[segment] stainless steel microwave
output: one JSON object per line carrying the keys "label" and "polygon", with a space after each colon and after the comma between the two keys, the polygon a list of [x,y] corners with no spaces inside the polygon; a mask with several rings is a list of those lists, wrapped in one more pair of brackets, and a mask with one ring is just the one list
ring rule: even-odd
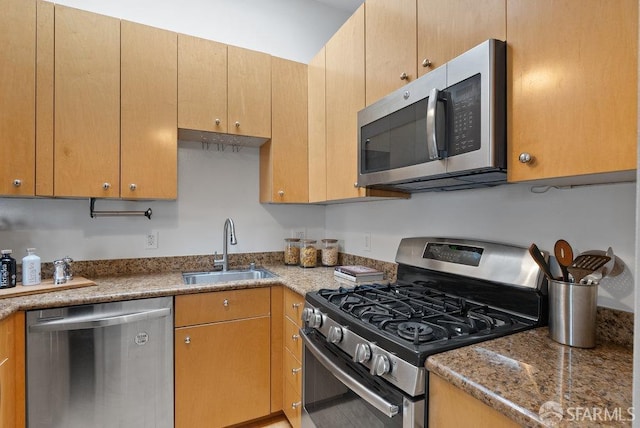
{"label": "stainless steel microwave", "polygon": [[441,190],[453,190],[492,186],[506,182],[506,43],[498,40],[491,38],[358,112],[358,186],[414,192]]}

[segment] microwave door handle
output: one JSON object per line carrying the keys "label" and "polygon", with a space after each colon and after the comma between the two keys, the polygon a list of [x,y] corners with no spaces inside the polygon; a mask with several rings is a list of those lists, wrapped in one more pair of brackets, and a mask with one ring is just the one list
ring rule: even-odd
{"label": "microwave door handle", "polygon": [[437,88],[433,88],[430,92],[427,104],[426,125],[427,147],[429,160],[435,160],[442,159],[441,152],[439,149],[444,144],[439,144],[437,128],[436,121],[437,123],[437,107],[439,95],[439,91]]}
{"label": "microwave door handle", "polygon": [[301,331],[304,344],[319,362],[334,376],[346,386],[368,403],[389,417],[397,415],[400,411],[399,407],[389,402],[355,380],[341,368],[323,354],[323,352],[310,340],[306,336],[302,330]]}

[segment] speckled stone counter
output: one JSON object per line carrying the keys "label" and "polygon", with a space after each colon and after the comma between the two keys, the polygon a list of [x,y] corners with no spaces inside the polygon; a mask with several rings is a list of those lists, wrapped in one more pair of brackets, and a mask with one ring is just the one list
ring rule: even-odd
{"label": "speckled stone counter", "polygon": [[631,417],[628,411],[632,406],[632,380],[633,360],[631,348],[609,343],[602,343],[592,349],[579,349],[559,344],[549,339],[548,328],[544,327],[434,355],[428,358],[426,366],[430,372],[438,375],[523,426],[532,427],[554,426],[565,427],[608,426],[631,426]]}
{"label": "speckled stone counter", "polygon": [[341,285],[334,280],[332,268],[319,267],[310,269],[305,269],[294,266],[275,265],[265,267],[277,275],[275,278],[237,281],[213,284],[193,285],[184,285],[180,272],[136,274],[91,278],[98,285],[60,291],[56,291],[10,298],[0,299],[0,319],[5,317],[18,310],[25,310],[135,299],[223,290],[262,287],[281,284],[303,295],[308,292],[328,287],[337,287]]}

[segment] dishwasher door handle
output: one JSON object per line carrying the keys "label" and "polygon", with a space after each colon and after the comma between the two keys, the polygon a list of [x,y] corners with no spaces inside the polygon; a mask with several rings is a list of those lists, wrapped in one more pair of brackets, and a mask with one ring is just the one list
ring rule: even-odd
{"label": "dishwasher door handle", "polygon": [[171,314],[171,308],[160,308],[151,310],[128,313],[102,314],[87,316],[70,317],[66,318],[47,321],[29,326],[29,332],[44,332],[63,331],[87,329],[101,328],[154,319],[165,317]]}

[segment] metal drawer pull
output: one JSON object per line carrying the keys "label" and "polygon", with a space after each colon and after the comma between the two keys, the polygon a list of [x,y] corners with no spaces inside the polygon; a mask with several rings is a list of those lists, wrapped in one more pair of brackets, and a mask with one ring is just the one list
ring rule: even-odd
{"label": "metal drawer pull", "polygon": [[292,340],[297,341],[300,337],[299,335],[293,334],[292,336]]}
{"label": "metal drawer pull", "polygon": [[186,336],[184,340],[185,344],[189,344],[191,343],[191,339],[190,336]]}
{"label": "metal drawer pull", "polygon": [[300,400],[299,402],[293,403],[292,404],[292,409],[294,409],[294,410],[298,408],[301,404]]}
{"label": "metal drawer pull", "polygon": [[223,304],[224,307],[228,307],[229,306],[229,302],[228,299],[224,299]]}
{"label": "metal drawer pull", "polygon": [[292,303],[292,308],[297,309],[302,305],[299,303]]}
{"label": "metal drawer pull", "polygon": [[301,371],[303,369],[301,368],[293,368],[292,370],[292,374],[295,375]]}

